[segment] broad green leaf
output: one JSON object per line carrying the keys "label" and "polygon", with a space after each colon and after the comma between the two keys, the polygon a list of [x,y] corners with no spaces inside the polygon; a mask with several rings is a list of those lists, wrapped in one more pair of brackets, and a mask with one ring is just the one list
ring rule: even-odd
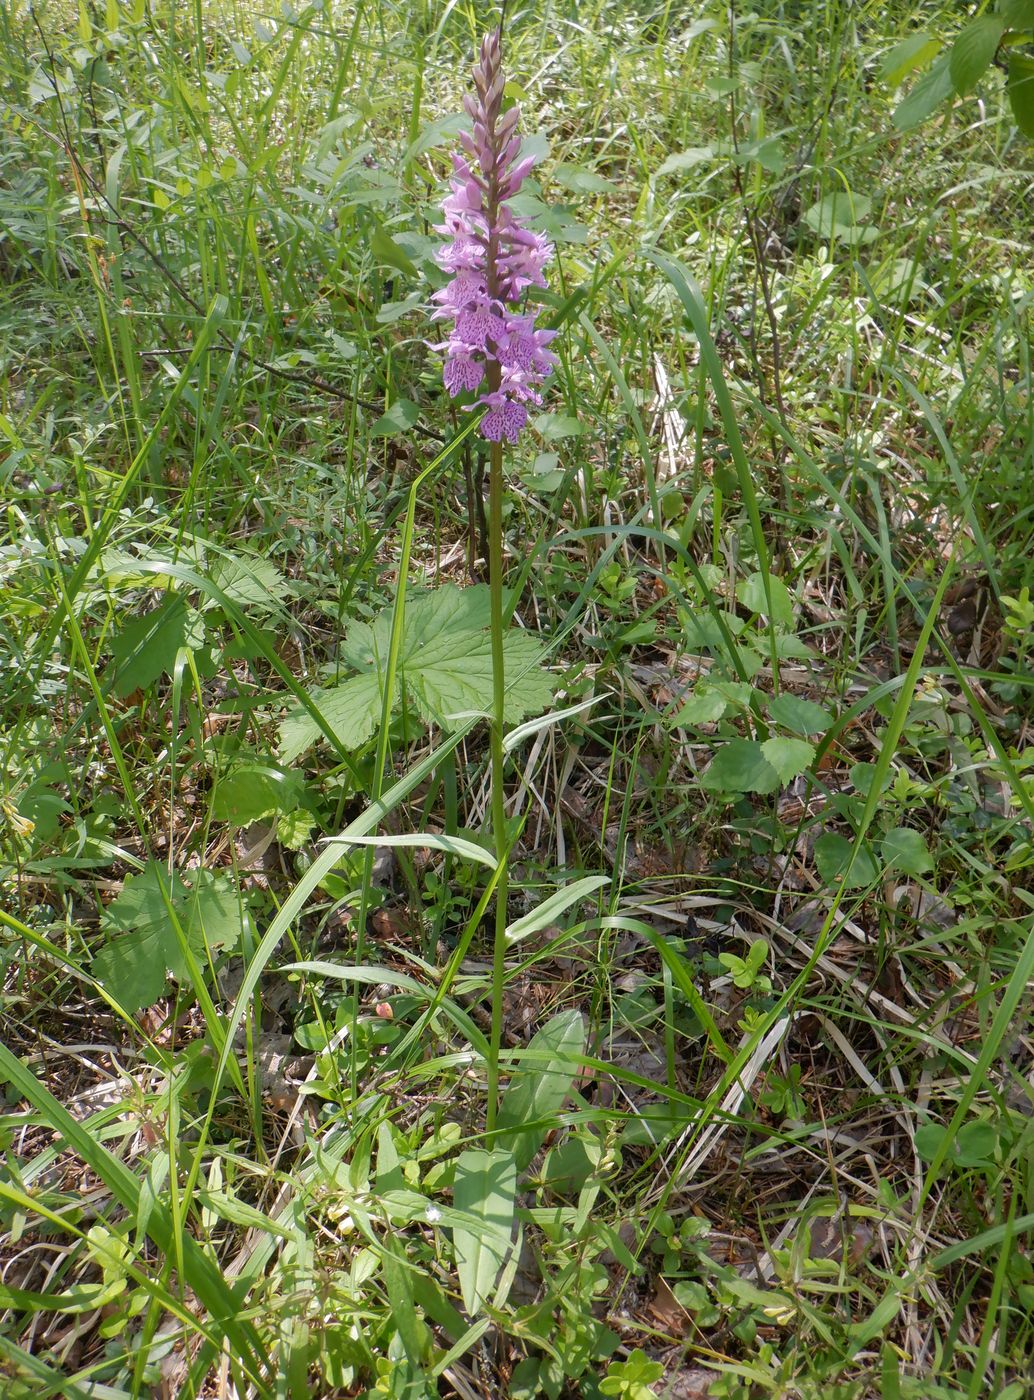
{"label": "broad green leaf", "polygon": [[714,159],[716,154],[712,146],[690,148],[682,152],[668,156],[657,171],[657,176],[662,176],[680,172],[708,162]]}
{"label": "broad green leaf", "polygon": [[[829,886],[844,878],[850,864],[853,847],[853,843],[837,833],[827,832],[817,839],[814,849],[815,860],[821,877]],[[864,886],[874,882],[878,873],[873,858],[864,845],[858,852],[846,883],[848,888]]]}
{"label": "broad green leaf", "polygon": [[911,35],[896,45],[884,55],[879,71],[881,79],[891,87],[895,87],[910,73],[916,69],[924,66],[935,57],[941,47],[940,41],[923,32]]}
{"label": "broad green leaf", "polygon": [[179,649],[199,650],[204,644],[205,634],[203,622],[199,613],[189,607],[181,595],[175,594],[165,599],[159,607],[142,617],[126,621],[111,640],[112,660],[108,669],[112,676],[112,689],[118,696],[126,696],[149,687],[163,674],[172,674]]}
{"label": "broad green leaf", "polygon": [[126,877],[121,891],[102,913],[101,928],[107,935],[162,929],[167,921],[166,896],[174,905],[186,898],[188,891],[182,879],[175,873],[170,877],[167,867],[160,862],[151,859],[141,873]]}
{"label": "broad green leaf", "polygon": [[[212,950],[226,950],[235,947],[241,937],[243,920],[247,917],[240,900],[236,887],[230,877],[223,872],[201,869],[191,874],[191,885],[186,900],[184,921],[190,943],[200,950],[206,943]],[[174,976],[182,978],[186,975],[186,969],[180,966],[178,954],[170,961],[170,968]]]}
{"label": "broad green leaf", "polygon": [[[257,557],[236,555],[218,559],[211,571],[212,580],[231,601],[246,611],[268,612],[273,610],[293,592],[291,586],[271,561]],[[213,599],[206,606],[218,606],[218,602]]]}
{"label": "broad green leaf", "polygon": [[[867,762],[859,762],[851,766],[848,775],[849,779],[853,786],[861,793],[867,796],[877,773],[877,765]],[[882,779],[881,791],[890,786],[892,779],[888,772]]]}
{"label": "broad green leaf", "polygon": [[370,235],[370,248],[379,263],[392,267],[410,277],[418,276],[417,269],[405,251],[382,226],[377,226]]}
{"label": "broad green leaf", "polygon": [[296,811],[302,804],[304,788],[297,775],[260,763],[245,763],[233,769],[214,786],[212,802],[212,818],[217,821],[226,821],[238,826],[245,826],[275,813],[288,813]]}
{"label": "broad green leaf", "polygon": [[798,734],[812,735],[825,733],[833,723],[833,716],[823,707],[809,700],[784,692],[769,702],[768,708],[770,716],[775,723]]}
{"label": "broad green leaf", "polygon": [[551,1126],[551,1118],[562,1106],[570,1092],[585,1046],[585,1025],[580,1011],[571,1009],[554,1017],[536,1033],[522,1055],[502,1098],[497,1123],[501,1135],[498,1139],[499,1145],[512,1150],[518,1173],[527,1168]]}
{"label": "broad green leaf", "polygon": [[881,853],[886,864],[900,869],[911,875],[920,875],[933,869],[934,863],[925,839],[918,831],[904,827],[896,827],[887,832],[881,844]]}
{"label": "broad green leaf", "polygon": [[[382,417],[375,421],[370,430],[372,436],[391,436],[405,433],[417,418],[416,405],[405,399],[399,399]],[[424,300],[424,292],[417,290],[401,300],[384,302],[376,313],[376,321],[385,325],[394,323],[417,310]]]}
{"label": "broad green leaf", "polygon": [[[347,748],[359,748],[369,740],[375,731],[381,716],[381,684],[378,674],[368,673],[350,678],[334,688],[312,692],[311,698],[338,739]],[[281,761],[286,764],[292,764],[319,740],[322,732],[307,711],[299,704],[294,704],[280,725],[278,750]]]}
{"label": "broad green leaf", "polygon": [[1006,24],[1001,16],[985,13],[974,20],[961,31],[954,43],[949,55],[949,72],[956,92],[964,97],[974,90],[978,82],[994,58]]}
{"label": "broad green leaf", "polygon": [[778,626],[790,627],[793,623],[793,605],[792,598],[783,580],[775,575],[769,575],[768,584],[771,604],[766,595],[764,576],[758,571],[737,583],[736,595],[739,602],[750,611],[767,617],[771,606],[772,620]]}
{"label": "broad green leaf", "polygon": [[577,194],[614,194],[618,187],[611,181],[582,166],[566,163],[559,163],[552,171],[553,179],[566,188]]}
{"label": "broad green leaf", "polygon": [[553,202],[547,203],[524,191],[507,201],[515,215],[523,221],[528,221],[538,230],[547,234],[555,244],[583,244],[588,241],[589,231],[587,226],[573,217],[573,212],[569,206]]}
{"label": "broad green leaf", "polygon": [[493,1288],[511,1244],[517,1175],[516,1163],[510,1151],[469,1149],[457,1157],[453,1197],[454,1209],[469,1218],[469,1224],[455,1226],[453,1234],[455,1264],[465,1308],[471,1316],[477,1313]]}
{"label": "broad green leaf", "polygon": [[[692,613],[684,612],[680,614],[683,622],[686,646],[693,650],[710,650],[720,652],[726,651],[726,641],[719,621],[711,611],[702,608],[698,611]],[[735,613],[722,611],[719,615],[727,631],[734,637],[742,631],[747,624]]]}
{"label": "broad green leaf", "polygon": [[94,957],[91,969],[93,976],[127,1011],[134,1013],[154,1004],[164,993],[167,977],[167,942],[165,933],[151,926],[147,931],[130,932],[110,942]]}
{"label": "broad green leaf", "polygon": [[547,442],[584,435],[588,430],[587,425],[577,418],[569,415],[546,414],[537,415],[532,421],[531,426]]}
{"label": "broad green leaf", "polygon": [[1010,55],[1006,88],[1014,118],[1021,132],[1029,138],[1034,139],[1034,61],[1019,54]]}
{"label": "broad green leaf", "polygon": [[[493,668],[488,633],[457,633],[430,640],[403,661],[404,684],[427,722],[440,724],[447,730],[454,729],[473,713],[490,713],[492,701]],[[504,716],[507,723],[517,723],[533,711],[545,710],[553,700],[552,684],[540,665],[543,650],[535,637],[524,631],[510,630],[504,640],[506,687]]]}
{"label": "broad green leaf", "polygon": [[468,119],[462,115],[454,113],[431,122],[424,126],[416,138],[407,149],[402,158],[404,167],[430,150],[444,144],[451,144],[459,131],[470,125]]}
{"label": "broad green leaf", "polygon": [[400,398],[395,400],[385,413],[373,423],[369,431],[371,437],[392,436],[403,434],[418,420],[420,411],[417,404],[407,398]]}
{"label": "broad green leaf", "polygon": [[[454,730],[473,714],[489,714],[492,706],[493,676],[489,622],[489,593],[483,585],[462,589],[448,585],[407,602],[398,674],[398,701],[402,694],[424,722]],[[353,625],[342,648],[342,661],[362,673],[335,688],[312,696],[343,745],[356,748],[373,734],[381,714],[380,680],[390,649],[392,614],[387,609],[373,622]],[[542,649],[535,636],[511,627],[504,639],[506,690],[505,720],[512,724],[549,707],[553,693],[551,678],[541,667]],[[307,714],[296,706],[280,727],[280,756],[286,763],[294,760],[317,740],[319,732]]]}
{"label": "broad green leaf", "polygon": [[772,737],[762,743],[761,748],[766,760],[778,774],[782,783],[787,784],[800,774],[806,771],[816,755],[813,745],[801,739],[784,737]]}
{"label": "broad green leaf", "polygon": [[169,912],[169,903],[192,948],[201,953],[206,941],[213,948],[234,947],[242,932],[242,913],[236,891],[227,876],[206,870],[195,871],[191,888],[157,861],[151,861],[139,875],[127,877],[122,891],[102,915],[102,929],[109,940],[93,959],[92,974],[128,1010],[134,1012],[152,1004],[162,995],[168,974],[181,978],[186,975],[181,948]]}
{"label": "broad green leaf", "polygon": [[[993,1165],[998,1144],[998,1134],[993,1124],[982,1120],[967,1122],[961,1126],[957,1135],[948,1145],[943,1158],[948,1164],[962,1169],[984,1167]],[[940,1151],[948,1134],[946,1126],[936,1123],[925,1123],[915,1131],[915,1143],[918,1154],[925,1161],[933,1161]]]}
{"label": "broad green leaf", "polygon": [[512,923],[506,930],[507,944],[512,944],[550,925],[570,907],[608,883],[608,878],[604,876],[588,876],[560,888],[533,910]]}
{"label": "broad green leaf", "polygon": [[874,290],[881,301],[904,305],[922,294],[928,287],[921,275],[919,262],[914,258],[894,258],[873,270],[869,277]]}
{"label": "broad green leaf", "polygon": [[1034,0],[1000,0],[995,7],[1009,29],[1024,31],[1034,31]]}
{"label": "broad green leaf", "polygon": [[741,165],[755,162],[765,170],[773,174],[782,174],[785,168],[785,154],[781,140],[775,136],[743,143],[732,151],[734,160]]}
{"label": "broad green leaf", "polygon": [[708,686],[690,694],[676,713],[671,716],[670,723],[678,726],[703,724],[717,722],[726,712],[729,702],[717,689]]}
{"label": "broad green leaf", "polygon": [[865,226],[872,208],[872,202],[869,197],[837,188],[806,210],[803,215],[804,222],[823,240],[843,242],[851,246],[872,241],[879,234],[877,229]]}
{"label": "broad green leaf", "polygon": [[895,110],[892,119],[894,126],[902,131],[910,129],[922,123],[955,92],[949,66],[949,56],[942,56],[912,88]]}
{"label": "broad green leaf", "polygon": [[734,739],[727,742],[718,750],[707,769],[699,776],[700,785],[710,791],[729,794],[752,792],[767,793],[775,791],[782,784],[779,775],[766,758],[759,742],[745,739]]}

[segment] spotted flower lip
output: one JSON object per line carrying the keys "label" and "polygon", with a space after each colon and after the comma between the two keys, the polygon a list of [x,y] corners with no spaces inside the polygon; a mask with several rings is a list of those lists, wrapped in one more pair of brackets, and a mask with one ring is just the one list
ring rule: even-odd
{"label": "spotted flower lip", "polygon": [[523,226],[507,201],[517,194],[534,164],[534,156],[521,156],[518,106],[502,111],[503,79],[499,29],[484,38],[473,74],[476,96],[467,93],[462,102],[473,126],[459,135],[461,151],[453,154],[449,194],[443,202],[443,223],[435,227],[447,240],[435,256],[451,280],[433,296],[432,319],[451,322],[444,348],[443,384],[451,397],[484,390],[470,407],[485,407],[478,430],[487,440],[516,442],[528,418],[528,404],[542,404],[540,389],[557,361],[549,347],[557,332],[536,326],[535,309],[521,310],[520,304],[528,287],[546,287],[544,269],[554,251],[547,237]]}

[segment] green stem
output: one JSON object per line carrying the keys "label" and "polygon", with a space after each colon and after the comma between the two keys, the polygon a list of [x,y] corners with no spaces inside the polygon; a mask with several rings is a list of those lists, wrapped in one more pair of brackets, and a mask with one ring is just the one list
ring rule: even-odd
{"label": "green stem", "polygon": [[495,1129],[499,1091],[499,1060],[502,1032],[508,893],[508,835],[506,822],[504,778],[505,758],[503,749],[505,688],[503,640],[503,538],[502,523],[503,467],[501,442],[492,442],[490,457],[489,542],[489,567],[493,680],[493,714],[491,726],[491,800],[494,846],[500,872],[495,897],[495,923],[492,989],[490,1052],[488,1071],[487,1132]]}

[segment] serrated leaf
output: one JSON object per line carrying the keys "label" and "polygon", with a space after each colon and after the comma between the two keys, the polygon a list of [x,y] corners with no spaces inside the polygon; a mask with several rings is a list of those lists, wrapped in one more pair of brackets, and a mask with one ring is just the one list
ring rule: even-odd
{"label": "serrated leaf", "polygon": [[200,953],[207,942],[212,949],[234,947],[241,935],[241,911],[234,885],[225,875],[203,870],[195,872],[192,888],[156,861],[151,861],[139,875],[128,877],[120,894],[104,912],[101,926],[110,941],[93,957],[92,973],[127,1010],[134,1012],[152,1004],[162,995],[168,974],[182,978],[187,973],[169,910],[170,903],[191,947]]}
{"label": "serrated leaf", "polygon": [[156,928],[163,928],[167,921],[166,895],[174,905],[186,897],[187,889],[179,875],[175,873],[170,877],[167,867],[153,860],[148,862],[140,873],[126,877],[121,891],[102,913],[101,928],[108,935],[142,930],[150,933]]}
{"label": "serrated leaf", "polygon": [[[814,853],[819,873],[827,884],[832,885],[844,877],[850,863],[853,843],[837,833],[826,832],[815,842]],[[873,858],[864,845],[858,852],[846,883],[848,889],[871,884],[877,877],[878,873]]]}
{"label": "serrated leaf", "polygon": [[[488,589],[481,585],[465,590],[448,585],[415,599],[407,608],[400,664],[400,681],[425,720],[451,730],[472,713],[488,713],[492,707],[493,675],[490,637],[487,628],[490,609]],[[532,712],[541,712],[552,702],[553,690],[550,676],[541,669],[542,649],[537,639],[526,631],[511,628],[504,637],[504,665],[506,680],[505,722],[516,723]],[[375,652],[380,658],[388,654],[383,642]]]}
{"label": "serrated leaf", "polygon": [[925,33],[917,33],[910,36],[893,47],[882,59],[879,71],[881,79],[891,87],[896,87],[912,71],[923,66],[937,55],[941,46],[940,41]]}
{"label": "serrated leaf", "polygon": [[500,1150],[469,1149],[457,1157],[453,1197],[454,1210],[468,1217],[469,1224],[455,1225],[453,1235],[455,1264],[465,1308],[470,1315],[475,1315],[493,1288],[510,1247],[514,1216],[517,1169],[512,1153]]}
{"label": "serrated leaf", "polygon": [[218,559],[211,571],[212,582],[233,602],[246,611],[267,612],[274,610],[292,591],[291,586],[272,562],[258,557],[235,555]]}
{"label": "serrated leaf", "polygon": [[1034,60],[1015,54],[1010,56],[1006,87],[1011,109],[1018,128],[1028,138],[1034,139]]}
{"label": "serrated leaf", "polygon": [[304,809],[285,814],[278,819],[276,830],[277,839],[281,845],[291,850],[299,851],[309,838],[317,820],[311,811]]}
{"label": "serrated leaf", "polygon": [[[490,615],[489,592],[483,585],[463,589],[448,585],[408,601],[398,668],[397,703],[402,693],[424,722],[454,730],[471,714],[490,714],[493,701],[493,673],[490,635],[487,630]],[[331,690],[315,693],[312,697],[345,747],[357,747],[372,735],[381,715],[380,681],[390,650],[392,611],[388,608],[372,622],[352,625],[342,649],[342,661],[362,673]],[[515,725],[529,714],[546,710],[553,700],[552,678],[541,667],[542,649],[537,639],[526,631],[511,628],[503,638],[506,685],[505,722]],[[318,728],[305,712],[296,707],[280,727],[280,757],[290,763],[320,737]]]}
{"label": "serrated leaf", "polygon": [[129,932],[102,948],[93,958],[91,969],[93,976],[127,1011],[134,1013],[151,1005],[161,997],[165,989],[167,973],[165,962],[165,936],[160,930]]}
{"label": "serrated leaf", "polygon": [[768,708],[770,716],[775,723],[798,734],[812,735],[825,733],[833,723],[833,717],[828,710],[812,701],[784,692],[769,701]]}
{"label": "serrated leaf", "polygon": [[671,724],[681,726],[688,724],[703,724],[716,722],[726,713],[729,701],[713,687],[706,687],[688,696],[683,704],[671,718]]}
{"label": "serrated leaf", "polygon": [[[405,668],[406,685],[426,720],[439,723],[447,730],[458,728],[471,713],[490,714],[492,702],[493,667],[489,637],[485,633],[460,634],[446,637],[414,654]],[[507,724],[517,723],[533,712],[541,712],[551,704],[553,696],[552,682],[541,668],[542,649],[536,638],[524,631],[509,631],[504,640],[506,685],[504,719]]]}
{"label": "serrated leaf", "polygon": [[886,833],[881,844],[881,853],[887,865],[896,867],[909,874],[918,876],[933,869],[934,863],[926,842],[921,833],[910,828],[896,827]]}
{"label": "serrated leaf", "polygon": [[[184,902],[184,924],[191,947],[202,949],[205,945],[214,950],[227,950],[236,946],[241,936],[244,912],[233,880],[222,872],[201,869],[193,873],[190,887]],[[174,976],[183,977],[187,972],[174,961],[169,964]]]}
{"label": "serrated leaf", "polygon": [[949,69],[953,85],[960,96],[965,96],[974,90],[978,82],[994,58],[1006,24],[1000,15],[984,14],[975,19],[960,32],[951,49],[949,56]]}
{"label": "serrated leaf", "polygon": [[775,791],[781,784],[779,775],[766,758],[759,742],[745,739],[733,739],[724,744],[715,755],[709,766],[699,777],[700,785],[710,791],[731,794],[751,792],[766,793]]}
{"label": "serrated leaf", "polygon": [[778,774],[783,784],[789,783],[796,777],[807,770],[815,756],[814,746],[801,739],[782,737],[773,737],[761,743],[761,748],[766,760]]}
{"label": "serrated leaf", "polygon": [[[359,748],[371,738],[380,720],[382,705],[380,677],[374,673],[351,677],[334,688],[312,691],[310,698],[342,745],[351,749]],[[300,704],[294,704],[280,725],[278,751],[283,764],[292,764],[322,737],[322,732],[314,719]]]}
{"label": "serrated leaf", "polygon": [[585,1046],[585,1025],[581,1012],[572,1009],[555,1016],[534,1035],[513,1074],[501,1101],[497,1123],[499,1145],[512,1151],[519,1173],[527,1168],[550,1128],[552,1116],[561,1108],[571,1089]]}
{"label": "serrated leaf", "polygon": [[141,617],[127,620],[111,640],[112,659],[108,669],[113,677],[111,685],[115,694],[123,697],[148,688],[163,674],[172,674],[179,649],[199,650],[204,644],[205,634],[203,621],[199,613],[188,607],[182,596],[177,594],[169,597],[157,608]]}
{"label": "serrated leaf", "polygon": [[790,627],[793,623],[793,601],[786,584],[776,575],[768,575],[768,588],[771,602],[766,594],[764,574],[756,571],[737,584],[736,595],[739,602],[750,611],[768,617],[771,608],[771,620],[779,626]]}
{"label": "serrated leaf", "polygon": [[895,110],[892,117],[893,124],[899,130],[908,130],[922,123],[954,93],[948,56],[942,56],[912,88]]}

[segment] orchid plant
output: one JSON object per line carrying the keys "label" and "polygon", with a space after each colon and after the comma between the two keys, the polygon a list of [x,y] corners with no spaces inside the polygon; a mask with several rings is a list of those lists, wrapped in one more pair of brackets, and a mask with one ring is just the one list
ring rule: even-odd
{"label": "orchid plant", "polygon": [[529,406],[542,403],[540,388],[557,361],[549,346],[557,331],[537,327],[535,309],[525,305],[527,288],[545,286],[544,269],[554,250],[545,236],[522,225],[510,204],[533,166],[534,158],[521,155],[518,106],[503,109],[502,34],[498,28],[484,38],[473,74],[475,93],[463,99],[473,129],[460,133],[462,151],[454,154],[450,192],[443,204],[444,221],[437,229],[448,239],[438,252],[438,262],[451,276],[446,286],[435,294],[433,319],[451,323],[447,341],[435,348],[445,351],[443,381],[450,396],[479,395],[465,406],[481,412],[478,433],[490,442],[488,546],[493,670],[493,716],[491,728],[492,827],[498,871],[495,899],[495,925],[487,1118],[489,1132],[495,1125],[498,1103],[498,1074],[506,948],[508,835],[505,810],[503,607],[502,600],[503,542],[502,536],[503,442],[514,444],[527,423]]}

